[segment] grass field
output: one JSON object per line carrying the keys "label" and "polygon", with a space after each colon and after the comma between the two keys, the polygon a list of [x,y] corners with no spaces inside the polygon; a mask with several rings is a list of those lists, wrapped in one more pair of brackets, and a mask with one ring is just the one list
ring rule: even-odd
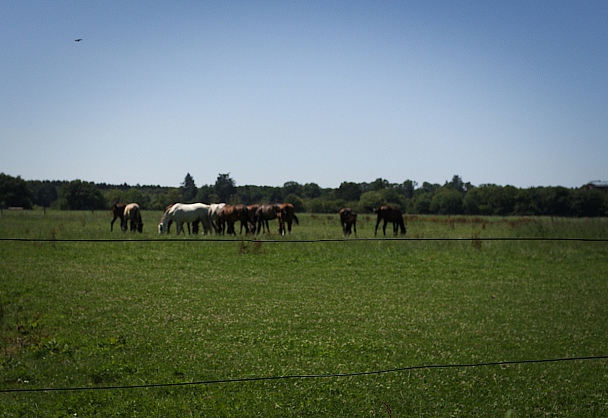
{"label": "grass field", "polygon": [[[481,363],[608,356],[608,242],[592,240],[608,239],[608,219],[407,217],[408,240],[343,239],[337,216],[302,214],[290,237],[260,236],[258,241],[227,237],[159,237],[155,230],[161,213],[144,212],[144,234],[110,232],[108,212],[4,211],[0,221],[0,300],[0,416],[123,416],[127,417],[244,416],[369,416],[374,417],[523,416],[608,417],[608,367],[605,359],[471,366]],[[373,238],[374,218],[359,215],[358,238]],[[577,238],[591,240],[494,240],[490,238]],[[42,241],[10,241],[5,238],[27,238]],[[45,389],[78,388],[74,390],[8,391]]]}

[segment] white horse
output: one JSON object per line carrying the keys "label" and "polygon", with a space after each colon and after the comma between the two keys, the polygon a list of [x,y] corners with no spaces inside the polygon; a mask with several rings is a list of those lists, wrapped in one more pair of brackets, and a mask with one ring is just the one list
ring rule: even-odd
{"label": "white horse", "polygon": [[219,232],[219,225],[218,220],[219,214],[221,210],[226,204],[226,203],[215,203],[208,205],[210,206],[209,211],[210,222],[211,222],[213,227],[218,234]]}
{"label": "white horse", "polygon": [[168,231],[168,226],[170,222],[175,222],[178,234],[184,231],[183,226],[184,222],[191,222],[192,223],[201,221],[205,233],[211,229],[211,224],[209,214],[209,210],[210,206],[202,203],[193,203],[191,204],[175,203],[168,211],[164,213],[158,226],[159,234]]}

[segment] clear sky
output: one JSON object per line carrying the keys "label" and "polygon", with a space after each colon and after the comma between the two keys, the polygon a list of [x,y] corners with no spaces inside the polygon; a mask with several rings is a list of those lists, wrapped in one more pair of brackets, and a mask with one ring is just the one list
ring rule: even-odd
{"label": "clear sky", "polygon": [[229,173],[237,185],[281,186],[289,181],[335,188],[343,182],[371,182],[380,177],[396,184],[408,180],[443,184],[455,175],[474,185],[490,183],[520,187],[549,186],[578,187],[594,179],[608,180],[608,1],[328,1],[87,1],[3,0],[0,4],[0,172],[30,180],[80,180],[114,184],[179,186],[189,172],[197,185],[214,184],[219,173]]}

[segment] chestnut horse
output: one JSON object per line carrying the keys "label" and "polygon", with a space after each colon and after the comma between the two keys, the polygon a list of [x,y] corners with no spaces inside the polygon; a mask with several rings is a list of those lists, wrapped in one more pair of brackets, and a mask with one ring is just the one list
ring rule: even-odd
{"label": "chestnut horse", "polygon": [[356,229],[357,213],[350,208],[342,208],[339,212],[340,221],[343,230],[344,238],[350,235],[352,230],[354,230],[355,238],[357,233]]}
{"label": "chestnut horse", "polygon": [[113,231],[113,225],[116,219],[120,217],[121,223],[120,221],[121,228],[124,232],[126,229],[125,220],[124,216],[124,212],[126,204],[114,202],[113,206],[112,207],[112,212],[113,218],[111,222],[111,231]]}
{"label": "chestnut horse", "polygon": [[264,204],[259,206],[255,213],[254,218],[257,223],[257,231],[258,233],[262,232],[266,230],[270,232],[268,220],[272,220],[277,219],[277,212],[281,212],[280,211],[281,204]]}
{"label": "chestnut horse", "polygon": [[225,205],[220,211],[218,217],[218,221],[219,229],[223,234],[224,230],[224,224],[227,223],[228,225],[227,230],[227,234],[232,234],[236,235],[234,226],[235,222],[240,221],[241,223],[241,227],[245,228],[247,234],[249,234],[249,216],[248,211],[246,206],[241,204],[236,205]]}
{"label": "chestnut horse", "polygon": [[284,203],[280,205],[279,212],[278,210],[277,214],[279,221],[279,231],[280,235],[285,235],[285,224],[287,224],[287,229],[290,234],[291,232],[292,223],[294,220],[296,224],[299,224],[299,219],[297,218],[293,204],[288,203]]}
{"label": "chestnut horse", "polygon": [[400,233],[405,236],[406,232],[406,228],[404,224],[403,216],[401,210],[397,207],[386,205],[384,205],[372,210],[377,214],[377,222],[375,228],[375,236],[376,236],[379,225],[381,221],[384,221],[383,228],[383,232],[386,237],[386,227],[388,222],[392,222],[394,235],[396,236],[398,232],[398,228],[400,228]]}
{"label": "chestnut horse", "polygon": [[124,209],[124,229],[126,230],[128,221],[130,224],[130,229],[132,232],[136,231],[141,233],[143,230],[143,225],[140,208],[137,203],[131,203],[126,205]]}

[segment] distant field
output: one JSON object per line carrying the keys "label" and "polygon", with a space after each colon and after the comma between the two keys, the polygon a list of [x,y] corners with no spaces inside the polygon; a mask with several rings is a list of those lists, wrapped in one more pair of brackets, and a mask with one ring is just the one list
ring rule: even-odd
{"label": "distant field", "polygon": [[[375,218],[360,214],[357,227],[359,240],[343,239],[337,216],[302,214],[290,237],[278,237],[276,220],[271,235],[260,235],[258,241],[229,237],[182,236],[178,242],[156,233],[160,212],[144,212],[144,234],[109,232],[109,212],[5,211],[0,216],[0,238],[28,238],[46,241],[0,241],[0,416],[40,416],[368,416],[372,417],[443,416],[608,416],[608,367],[605,359],[478,366],[463,366],[492,362],[608,356],[608,242],[594,240],[608,239],[608,219],[424,217],[407,217],[408,240],[372,240]],[[11,392],[7,389],[80,388],[66,391]],[[562,238],[591,240],[496,240],[490,238]],[[311,377],[317,375],[386,372],[336,377]],[[60,242],[66,239],[103,241]],[[462,367],[414,368],[440,365]],[[177,385],[128,388],[122,386]],[[292,378],[255,380],[283,376]]]}

